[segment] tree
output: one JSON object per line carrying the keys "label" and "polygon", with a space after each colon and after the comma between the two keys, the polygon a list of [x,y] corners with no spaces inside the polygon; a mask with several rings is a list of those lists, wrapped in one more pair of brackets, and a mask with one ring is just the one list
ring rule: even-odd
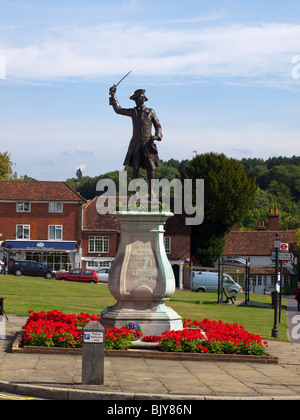
{"label": "tree", "polygon": [[81,168],[78,168],[76,172],[76,177],[78,182],[81,182],[83,177],[82,171]]}
{"label": "tree", "polygon": [[237,160],[227,158],[224,154],[208,153],[207,154],[197,155],[186,168],[184,176],[189,179],[204,179],[204,206],[205,210],[204,221],[201,225],[192,227],[192,242],[191,240],[192,253],[203,266],[212,266],[222,254],[225,245],[226,237],[236,222],[240,221],[247,213],[251,204],[255,199],[257,187],[256,186],[255,178],[249,180],[243,167]]}
{"label": "tree", "polygon": [[1,153],[0,154],[0,180],[16,180],[17,176],[16,172],[15,171],[14,173],[12,168],[13,164],[11,160],[10,153],[6,151],[7,152]]}

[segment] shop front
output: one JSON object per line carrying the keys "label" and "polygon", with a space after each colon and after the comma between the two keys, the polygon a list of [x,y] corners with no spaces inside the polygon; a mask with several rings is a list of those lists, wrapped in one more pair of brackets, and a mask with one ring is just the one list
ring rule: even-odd
{"label": "shop front", "polygon": [[68,271],[76,267],[76,264],[78,260],[80,261],[76,247],[76,241],[18,241],[13,240],[5,242],[5,247],[9,254],[9,261],[18,260],[31,260],[36,261],[45,265],[53,271],[65,270]]}

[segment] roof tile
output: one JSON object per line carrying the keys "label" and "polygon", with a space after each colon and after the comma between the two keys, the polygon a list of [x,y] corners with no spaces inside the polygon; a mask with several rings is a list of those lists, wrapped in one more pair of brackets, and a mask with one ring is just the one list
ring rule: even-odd
{"label": "roof tile", "polygon": [[[227,238],[223,255],[260,256],[271,255],[275,251],[274,244],[276,237],[275,231],[231,231]],[[296,256],[298,252],[297,248],[296,231],[279,231],[279,236],[282,243],[290,243],[289,251]]]}
{"label": "roof tile", "polygon": [[42,181],[0,181],[0,200],[16,200],[20,201],[24,200],[33,201],[73,201],[84,202],[86,200],[64,182]]}

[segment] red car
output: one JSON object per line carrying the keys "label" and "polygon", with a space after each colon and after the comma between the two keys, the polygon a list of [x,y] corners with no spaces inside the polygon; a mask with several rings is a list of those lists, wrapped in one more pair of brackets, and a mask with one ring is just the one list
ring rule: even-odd
{"label": "red car", "polygon": [[89,283],[94,283],[92,284],[98,283],[98,276],[96,271],[95,270],[85,269],[75,269],[69,272],[58,272],[56,276],[57,281],[58,280],[67,281],[71,281]]}

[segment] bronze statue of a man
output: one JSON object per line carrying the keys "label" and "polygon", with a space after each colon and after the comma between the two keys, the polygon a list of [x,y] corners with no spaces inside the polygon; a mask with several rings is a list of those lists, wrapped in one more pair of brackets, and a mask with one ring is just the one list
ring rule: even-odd
{"label": "bronze statue of a man", "polygon": [[[135,101],[137,107],[126,109],[121,107],[115,95],[116,93],[116,86],[110,87],[110,105],[112,105],[117,114],[128,116],[132,118],[133,128],[133,133],[124,162],[124,166],[129,166],[133,168],[132,178],[134,179],[138,178],[140,168],[146,169],[148,182],[150,191],[151,185],[151,180],[154,179],[154,174],[155,168],[159,166],[159,160],[157,148],[154,141],[161,141],[162,137],[162,131],[160,123],[155,113],[152,109],[145,107],[144,103],[148,100],[145,95],[145,90],[141,89],[137,90],[130,95],[130,99]],[[153,125],[156,133],[152,136],[152,125]]]}

